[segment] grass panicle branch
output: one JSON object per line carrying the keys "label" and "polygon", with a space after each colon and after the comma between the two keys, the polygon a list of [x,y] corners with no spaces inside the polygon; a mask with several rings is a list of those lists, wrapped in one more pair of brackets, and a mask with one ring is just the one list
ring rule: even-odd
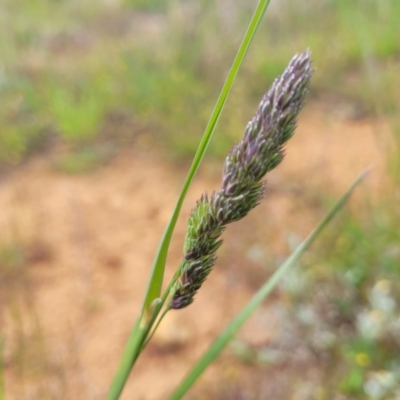
{"label": "grass panicle branch", "polygon": [[257,113],[248,123],[243,138],[229,153],[224,164],[221,189],[209,196],[203,195],[197,203],[189,218],[184,247],[184,256],[180,268],[180,274],[171,291],[171,309],[184,308],[193,302],[193,298],[210,272],[216,260],[216,252],[222,243],[221,236],[227,224],[240,220],[259,204],[264,192],[264,184],[261,180],[267,172],[273,169],[282,161],[284,154],[283,145],[293,136],[298,115],[304,103],[313,71],[309,51],[294,56],[281,76],[274,81],[270,89],[261,100]]}

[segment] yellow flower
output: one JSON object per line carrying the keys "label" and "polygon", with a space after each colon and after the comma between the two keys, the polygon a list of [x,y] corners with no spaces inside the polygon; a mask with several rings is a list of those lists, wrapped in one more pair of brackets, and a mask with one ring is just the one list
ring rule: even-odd
{"label": "yellow flower", "polygon": [[365,353],[357,353],[355,357],[356,364],[362,367],[366,367],[369,365],[370,365],[371,360],[369,355]]}

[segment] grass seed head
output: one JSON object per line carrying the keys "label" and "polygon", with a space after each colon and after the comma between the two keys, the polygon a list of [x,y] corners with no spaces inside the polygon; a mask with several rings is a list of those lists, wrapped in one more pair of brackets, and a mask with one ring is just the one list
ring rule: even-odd
{"label": "grass seed head", "polygon": [[216,252],[223,242],[220,238],[227,224],[241,219],[259,204],[264,192],[264,184],[261,180],[267,172],[276,167],[284,157],[284,145],[293,135],[296,125],[297,117],[304,103],[313,71],[311,66],[310,53],[308,51],[294,56],[281,76],[274,81],[271,87],[262,99],[256,114],[248,123],[242,140],[231,149],[224,163],[221,189],[209,196],[203,195],[198,201],[189,218],[184,247],[184,257],[180,267],[180,275],[171,289],[171,308],[176,309],[183,308],[192,303],[194,296],[212,269],[216,259]]}

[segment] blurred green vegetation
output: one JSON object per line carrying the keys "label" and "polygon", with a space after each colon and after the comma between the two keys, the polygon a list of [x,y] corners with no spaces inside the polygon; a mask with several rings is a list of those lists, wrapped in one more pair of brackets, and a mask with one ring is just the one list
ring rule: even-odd
{"label": "blurred green vegetation", "polygon": [[320,244],[318,248],[297,271],[295,275],[289,278],[285,290],[290,299],[290,319],[292,323],[293,333],[300,334],[305,347],[318,356],[323,374],[324,398],[336,398],[338,392],[350,399],[395,399],[400,395],[400,232],[398,228],[400,221],[399,211],[395,206],[395,200],[378,207],[367,207],[363,216],[346,213]]}
{"label": "blurred green vegetation", "polygon": [[[231,0],[228,13],[224,2],[175,0],[170,2],[155,0],[127,0],[109,3],[43,0],[27,3],[21,0],[3,0],[0,6],[1,29],[0,110],[0,167],[16,166],[31,154],[64,143],[73,153],[82,146],[86,148],[102,142],[118,147],[128,142],[139,145],[141,134],[153,139],[145,141],[149,146],[166,146],[177,159],[189,157],[193,153],[247,24],[256,1],[242,2]],[[312,98],[316,101],[349,105],[349,116],[356,118],[367,115],[394,116],[399,114],[400,95],[397,89],[400,83],[399,64],[400,47],[398,21],[400,3],[395,0],[350,2],[343,0],[299,2],[295,8],[288,0],[273,4],[241,72],[219,127],[219,140],[211,146],[211,154],[218,156],[224,154],[233,138],[239,137],[258,100],[270,83],[282,70],[294,53],[310,47],[317,71],[313,81]]]}
{"label": "blurred green vegetation", "polygon": [[[1,0],[0,12],[0,171],[17,166],[32,154],[60,146],[63,150],[55,165],[70,174],[86,171],[106,161],[123,146],[162,146],[178,160],[189,158],[194,152],[247,24],[256,1],[231,0],[227,11],[228,2],[204,0],[125,0],[108,2],[65,0]],[[400,341],[400,218],[397,199],[366,211],[364,216],[347,214],[306,263],[311,267],[299,269],[285,290],[293,306],[288,308],[294,331],[312,352],[322,354],[321,369],[325,373],[315,385],[321,388],[317,399],[393,399],[400,395]],[[294,53],[310,48],[316,69],[310,100],[331,106],[346,104],[348,117],[356,119],[371,116],[385,118],[393,127],[393,139],[388,158],[388,168],[397,185],[399,181],[400,116],[400,2],[396,0],[334,0],[293,2],[281,0],[272,5],[240,72],[218,127],[218,137],[209,148],[212,156],[221,157],[241,134],[246,123],[263,93],[275,77],[280,74]],[[18,254],[11,251],[0,255],[6,271],[19,271],[21,263]]]}

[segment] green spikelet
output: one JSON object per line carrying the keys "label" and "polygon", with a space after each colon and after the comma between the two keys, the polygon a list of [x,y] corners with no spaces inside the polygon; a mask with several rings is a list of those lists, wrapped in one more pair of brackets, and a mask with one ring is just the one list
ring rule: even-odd
{"label": "green spikelet", "polygon": [[232,148],[224,163],[221,189],[209,196],[203,195],[197,203],[189,218],[184,247],[184,257],[180,266],[180,274],[172,288],[170,308],[177,309],[183,308],[193,302],[194,296],[212,269],[216,259],[216,252],[222,243],[221,236],[227,224],[241,219],[260,203],[264,190],[264,184],[261,180],[267,172],[276,167],[282,160],[284,156],[283,146],[292,136],[295,130],[297,117],[304,103],[313,71],[311,66],[310,55],[308,51],[294,56],[281,76],[275,80],[270,89],[261,100],[257,113],[248,123],[242,140]]}

